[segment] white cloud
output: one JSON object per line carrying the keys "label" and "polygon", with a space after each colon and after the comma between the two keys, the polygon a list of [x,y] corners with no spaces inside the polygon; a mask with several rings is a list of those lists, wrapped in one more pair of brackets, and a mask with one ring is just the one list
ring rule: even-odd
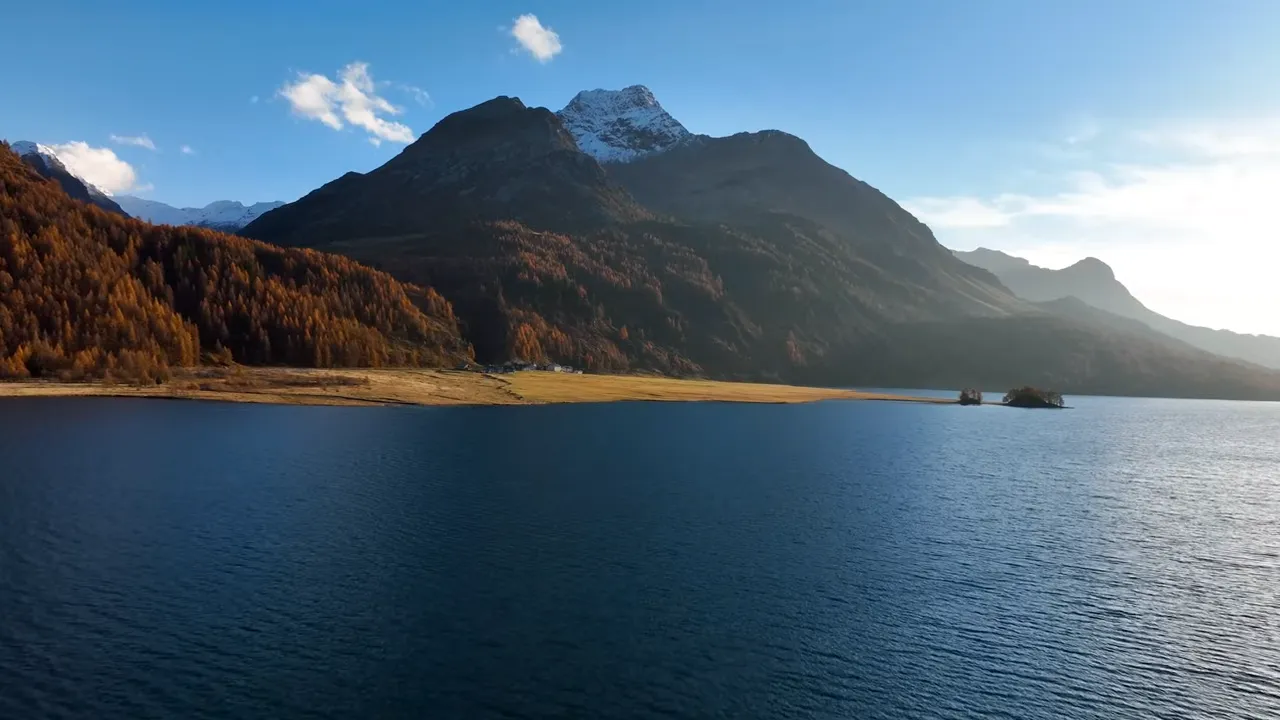
{"label": "white cloud", "polygon": [[960,250],[983,245],[1023,256],[1048,267],[1060,267],[1091,254],[1108,262],[1136,296],[1157,311],[1193,324],[1280,335],[1280,283],[1275,283],[1275,269],[1280,266],[1280,247],[1274,231],[1280,223],[1280,207],[1275,200],[1275,188],[1280,187],[1280,121],[1267,119],[1248,123],[1195,123],[1145,130],[1128,135],[1138,141],[1109,150],[1112,161],[1060,175],[1057,189],[1042,193],[1007,193],[985,196],[921,197],[903,203],[938,232],[940,242]]}
{"label": "white cloud", "polygon": [[111,141],[117,144],[142,147],[154,151],[158,149],[150,138],[145,134],[138,136],[121,136],[113,134],[109,136]]}
{"label": "white cloud", "polygon": [[341,70],[338,83],[323,75],[300,73],[296,82],[283,86],[277,94],[288,100],[295,114],[318,121],[335,130],[341,130],[348,124],[362,128],[368,133],[370,142],[377,146],[384,140],[408,144],[413,141],[415,136],[411,128],[404,124],[388,120],[380,115],[398,115],[403,111],[375,93],[375,86],[366,62],[353,62]]}
{"label": "white cloud", "polygon": [[185,155],[193,155],[197,153],[191,146],[187,145],[182,145],[180,149],[181,153]]}
{"label": "white cloud", "polygon": [[548,27],[544,27],[536,16],[532,14],[525,14],[516,19],[508,31],[529,54],[540,62],[546,63],[562,51],[562,45],[558,34]]}
{"label": "white cloud", "polygon": [[74,141],[66,143],[48,146],[71,173],[109,194],[118,193],[138,189],[136,172],[130,164],[118,158],[110,148],[95,148],[82,141]]}

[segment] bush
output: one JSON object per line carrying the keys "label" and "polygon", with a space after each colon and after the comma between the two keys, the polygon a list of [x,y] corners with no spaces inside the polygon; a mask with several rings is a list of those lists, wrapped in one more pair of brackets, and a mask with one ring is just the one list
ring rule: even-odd
{"label": "bush", "polygon": [[1011,390],[1004,397],[1003,404],[1019,407],[1044,408],[1059,408],[1064,407],[1064,401],[1061,395],[1055,391],[1043,390],[1028,386]]}

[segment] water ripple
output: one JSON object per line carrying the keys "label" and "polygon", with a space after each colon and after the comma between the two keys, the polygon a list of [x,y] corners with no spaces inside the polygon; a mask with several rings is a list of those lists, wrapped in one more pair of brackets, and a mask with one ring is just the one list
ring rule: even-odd
{"label": "water ripple", "polygon": [[1280,707],[1280,408],[1267,405],[1081,398],[1069,414],[846,403],[788,407],[637,405],[451,410],[247,407],[107,400],[19,401],[0,403],[0,718],[672,717],[965,718],[1277,718]]}

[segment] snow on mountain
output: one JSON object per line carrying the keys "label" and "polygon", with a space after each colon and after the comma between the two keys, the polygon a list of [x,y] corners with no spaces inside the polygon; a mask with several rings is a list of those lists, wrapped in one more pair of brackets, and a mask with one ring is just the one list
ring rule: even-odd
{"label": "snow on mountain", "polygon": [[216,201],[202,208],[177,208],[161,202],[144,199],[128,195],[122,195],[115,198],[130,215],[155,224],[180,225],[192,225],[226,231],[238,230],[266,212],[281,206],[283,202],[262,202],[247,206],[237,201]]}
{"label": "snow on mountain", "polygon": [[106,194],[78,176],[74,176],[65,166],[57,156],[53,148],[45,145],[29,141],[16,141],[9,146],[18,156],[29,158],[33,156],[40,159],[51,169],[63,172],[72,175],[82,182],[90,192],[95,192],[102,195]]}
{"label": "snow on mountain", "polygon": [[597,89],[578,93],[558,115],[568,131],[575,137],[581,150],[602,162],[628,162],[642,156],[664,151],[693,137],[687,129],[663,109],[649,89],[639,84],[619,91]]}

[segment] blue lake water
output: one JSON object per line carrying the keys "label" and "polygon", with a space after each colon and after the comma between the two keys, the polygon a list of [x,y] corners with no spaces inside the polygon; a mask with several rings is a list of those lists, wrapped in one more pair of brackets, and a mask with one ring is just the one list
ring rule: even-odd
{"label": "blue lake water", "polygon": [[1071,398],[1076,409],[1059,412],[840,402],[806,405],[630,404],[511,408],[309,408],[107,399],[0,400],[0,718],[481,718],[485,717],[1144,718],[1280,718],[1280,405],[1186,401]]}

